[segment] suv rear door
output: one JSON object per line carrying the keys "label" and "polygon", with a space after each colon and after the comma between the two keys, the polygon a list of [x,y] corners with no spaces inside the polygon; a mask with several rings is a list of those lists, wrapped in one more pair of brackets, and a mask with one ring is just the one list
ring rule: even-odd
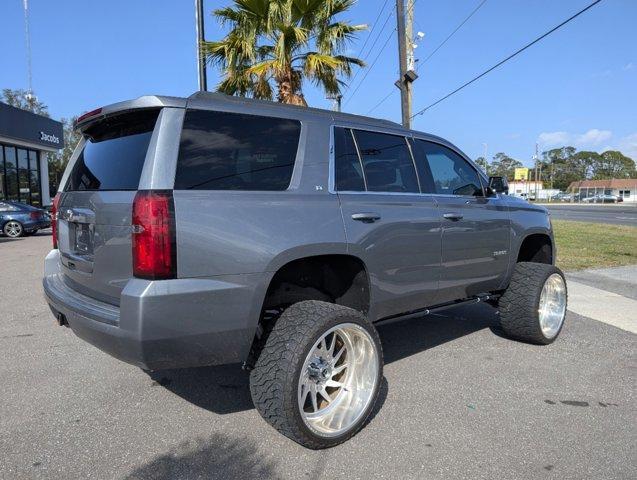
{"label": "suv rear door", "polygon": [[137,191],[152,135],[160,110],[156,108],[125,112],[106,117],[89,125],[83,132],[83,139],[78,148],[80,153],[65,175],[66,179],[58,206],[58,241],[63,279],[68,286],[79,292],[105,302],[118,305],[121,291],[132,275],[131,221],[133,200]]}
{"label": "suv rear door", "polygon": [[407,140],[404,136],[356,129],[334,127],[334,187],[340,200],[349,250],[364,261],[370,273],[373,301],[376,311],[370,313],[374,320],[426,307],[436,303],[440,264],[440,219],[436,203],[430,195],[422,195],[416,170]]}

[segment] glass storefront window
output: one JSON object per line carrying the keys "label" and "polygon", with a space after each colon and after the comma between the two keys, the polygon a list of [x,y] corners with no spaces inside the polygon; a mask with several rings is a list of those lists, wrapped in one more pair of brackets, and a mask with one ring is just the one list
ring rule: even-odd
{"label": "glass storefront window", "polygon": [[5,158],[6,192],[6,200],[19,201],[17,175],[17,161],[15,148],[5,146],[4,149]]}
{"label": "glass storefront window", "polygon": [[35,205],[40,207],[42,202],[40,184],[40,174],[38,156],[38,152],[6,145],[0,145],[0,200],[6,200],[19,201]]}
{"label": "glass storefront window", "polygon": [[30,190],[29,171],[28,154],[27,150],[21,149],[17,149],[18,169],[18,175],[19,193],[20,201],[26,203],[30,203]]}
{"label": "glass storefront window", "polygon": [[4,169],[4,149],[1,145],[0,148],[0,200],[5,199],[6,197],[6,183]]}
{"label": "glass storefront window", "polygon": [[31,150],[28,152],[29,158],[29,165],[31,204],[39,207],[42,205],[40,191],[40,175],[39,168],[38,155],[36,151]]}

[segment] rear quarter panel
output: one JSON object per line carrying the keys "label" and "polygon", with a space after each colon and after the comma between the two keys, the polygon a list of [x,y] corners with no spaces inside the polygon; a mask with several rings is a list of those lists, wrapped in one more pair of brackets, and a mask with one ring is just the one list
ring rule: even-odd
{"label": "rear quarter panel", "polygon": [[[179,277],[189,278],[231,274],[272,273],[294,259],[314,255],[347,253],[345,234],[337,196],[328,194],[329,146],[330,119],[298,115],[302,127],[296,161],[289,188],[284,191],[251,191],[175,190],[174,195],[177,230],[177,260]],[[253,113],[268,115],[261,111]]]}

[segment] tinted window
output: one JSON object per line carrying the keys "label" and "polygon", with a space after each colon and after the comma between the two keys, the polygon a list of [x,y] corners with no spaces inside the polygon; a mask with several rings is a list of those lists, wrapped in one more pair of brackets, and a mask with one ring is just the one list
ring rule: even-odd
{"label": "tinted window", "polygon": [[300,134],[300,122],[293,120],[231,113],[195,110],[186,112],[181,141],[174,189],[221,190],[284,190],[288,188],[292,175]]}
{"label": "tinted window", "polygon": [[365,187],[361,164],[356,149],[350,129],[335,128],[335,159],[336,189],[339,191],[365,191]]}
{"label": "tinted window", "polygon": [[386,134],[356,130],[355,135],[364,169],[368,191],[397,192],[404,192],[419,193],[419,188],[413,162],[404,137]]}
{"label": "tinted window", "polygon": [[90,126],[84,133],[86,143],[70,174],[65,191],[90,190],[137,190],[150,140],[160,110],[142,110],[107,118],[94,125]]}
{"label": "tinted window", "polygon": [[459,155],[450,149],[438,144],[420,140],[417,140],[426,156],[427,161],[433,180],[436,193],[441,194],[475,196],[480,196],[483,194],[480,180],[477,172],[470,164]]}
{"label": "tinted window", "polygon": [[436,193],[436,191],[427,160],[426,153],[423,145],[425,142],[418,140],[409,139],[413,154],[422,193]]}

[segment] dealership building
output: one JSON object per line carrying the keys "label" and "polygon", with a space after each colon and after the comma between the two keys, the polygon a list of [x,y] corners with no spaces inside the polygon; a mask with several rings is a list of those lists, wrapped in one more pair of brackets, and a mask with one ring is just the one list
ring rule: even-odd
{"label": "dealership building", "polygon": [[64,147],[63,124],[49,118],[16,108],[0,102],[0,200],[13,200],[37,206],[49,206],[51,202],[49,191],[47,152],[56,152]]}
{"label": "dealership building", "polygon": [[637,203],[637,179],[607,179],[605,180],[587,180],[572,182],[567,189],[568,192],[578,195],[579,199],[584,199],[588,197],[593,197],[597,195],[612,195],[616,197],[621,198],[623,202]]}

